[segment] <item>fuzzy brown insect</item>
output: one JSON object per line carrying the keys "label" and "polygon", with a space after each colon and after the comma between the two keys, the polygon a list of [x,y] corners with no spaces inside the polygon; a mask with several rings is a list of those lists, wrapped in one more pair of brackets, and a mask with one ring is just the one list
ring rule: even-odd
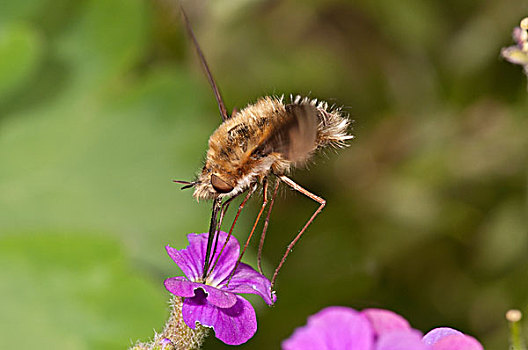
{"label": "fuzzy brown insect", "polygon": [[239,111],[228,115],[219,90],[214,80],[183,9],[181,9],[186,28],[196,50],[218,103],[223,122],[209,138],[206,161],[195,182],[175,181],[185,184],[184,188],[194,187],[194,197],[198,200],[213,200],[213,206],[206,257],[204,264],[204,280],[217,263],[210,261],[211,251],[216,251],[218,235],[214,240],[215,233],[219,230],[224,215],[231,201],[242,193],[247,192],[246,196],[240,205],[228,235],[229,239],[239,215],[246,202],[260,185],[263,189],[263,203],[241,254],[239,262],[247,247],[268,201],[268,184],[271,177],[276,177],[275,185],[260,241],[258,255],[258,267],[262,274],[261,261],[262,249],[272,207],[278,190],[278,186],[282,182],[319,203],[319,206],[288,247],[274,273],[271,282],[272,288],[280,270],[292,248],[325,205],[326,201],[298,185],[287,176],[292,168],[302,166],[319,150],[329,146],[343,147],[352,136],[348,134],[350,121],[339,108],[331,107],[325,102],[299,96],[291,97],[287,103],[283,97],[265,97]]}

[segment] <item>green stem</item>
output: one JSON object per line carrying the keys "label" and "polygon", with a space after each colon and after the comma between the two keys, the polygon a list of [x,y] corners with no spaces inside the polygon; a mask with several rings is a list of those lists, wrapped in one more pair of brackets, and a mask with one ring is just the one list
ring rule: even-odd
{"label": "green stem", "polygon": [[521,321],[522,315],[519,310],[509,310],[506,315],[507,320],[509,321],[510,327],[510,350],[526,350],[526,346],[524,342],[522,335],[521,324],[520,319]]}

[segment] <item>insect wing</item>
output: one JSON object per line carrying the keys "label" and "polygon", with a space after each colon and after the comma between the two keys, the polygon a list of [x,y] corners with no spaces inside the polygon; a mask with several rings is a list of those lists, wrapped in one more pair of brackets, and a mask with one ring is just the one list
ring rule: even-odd
{"label": "insect wing", "polygon": [[316,107],[310,104],[289,104],[285,106],[286,112],[286,116],[282,124],[276,127],[267,138],[259,147],[258,151],[264,154],[275,152],[281,153],[285,159],[295,163],[300,163],[304,162],[315,148],[316,142],[318,117],[317,116],[318,111]]}

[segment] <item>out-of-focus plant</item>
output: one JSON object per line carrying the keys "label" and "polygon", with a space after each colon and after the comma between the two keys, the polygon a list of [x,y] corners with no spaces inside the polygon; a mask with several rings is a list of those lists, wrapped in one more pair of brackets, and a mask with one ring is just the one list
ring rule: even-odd
{"label": "out-of-focus plant", "polygon": [[509,323],[510,327],[510,350],[526,350],[526,341],[523,337],[523,331],[522,333],[521,323],[522,315],[521,311],[516,309],[511,309],[506,314],[506,319]]}
{"label": "out-of-focus plant", "polygon": [[512,35],[516,45],[505,48],[501,51],[503,57],[510,62],[514,64],[521,65],[524,69],[525,74],[528,76],[528,16],[527,18],[522,19],[519,26],[514,28]]}
{"label": "out-of-focus plant", "polygon": [[395,349],[408,350],[483,350],[482,345],[474,338],[451,328],[443,327],[433,329],[423,337],[421,332],[410,327],[409,323],[401,316],[391,311],[382,309],[366,309],[360,312],[350,308],[333,306],[326,308],[309,317],[307,325],[296,330],[293,335],[282,343],[283,350],[336,350],[343,349],[366,350],[391,350]]}

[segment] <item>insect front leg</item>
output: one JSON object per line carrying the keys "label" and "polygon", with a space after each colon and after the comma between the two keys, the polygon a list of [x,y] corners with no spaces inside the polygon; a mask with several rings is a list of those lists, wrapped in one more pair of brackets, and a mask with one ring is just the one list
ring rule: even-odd
{"label": "insect front leg", "polygon": [[307,228],[312,222],[315,218],[322,210],[326,204],[326,200],[310,192],[302,187],[286,176],[283,175],[278,178],[291,187],[295,190],[301,193],[315,201],[319,203],[319,206],[297,235],[288,246],[282,258],[273,275],[271,282],[271,287],[272,291],[276,280],[277,276],[285,261],[294,246],[301,237]]}
{"label": "insect front leg", "polygon": [[233,230],[240,214],[242,210],[245,206],[247,202],[252,195],[255,191],[257,187],[257,183],[249,188],[247,195],[239,206],[237,213],[234,219],[232,224],[225,241],[212,267],[208,273],[208,274],[212,271],[213,271],[219,260],[219,259],[225,248],[232,235]]}

